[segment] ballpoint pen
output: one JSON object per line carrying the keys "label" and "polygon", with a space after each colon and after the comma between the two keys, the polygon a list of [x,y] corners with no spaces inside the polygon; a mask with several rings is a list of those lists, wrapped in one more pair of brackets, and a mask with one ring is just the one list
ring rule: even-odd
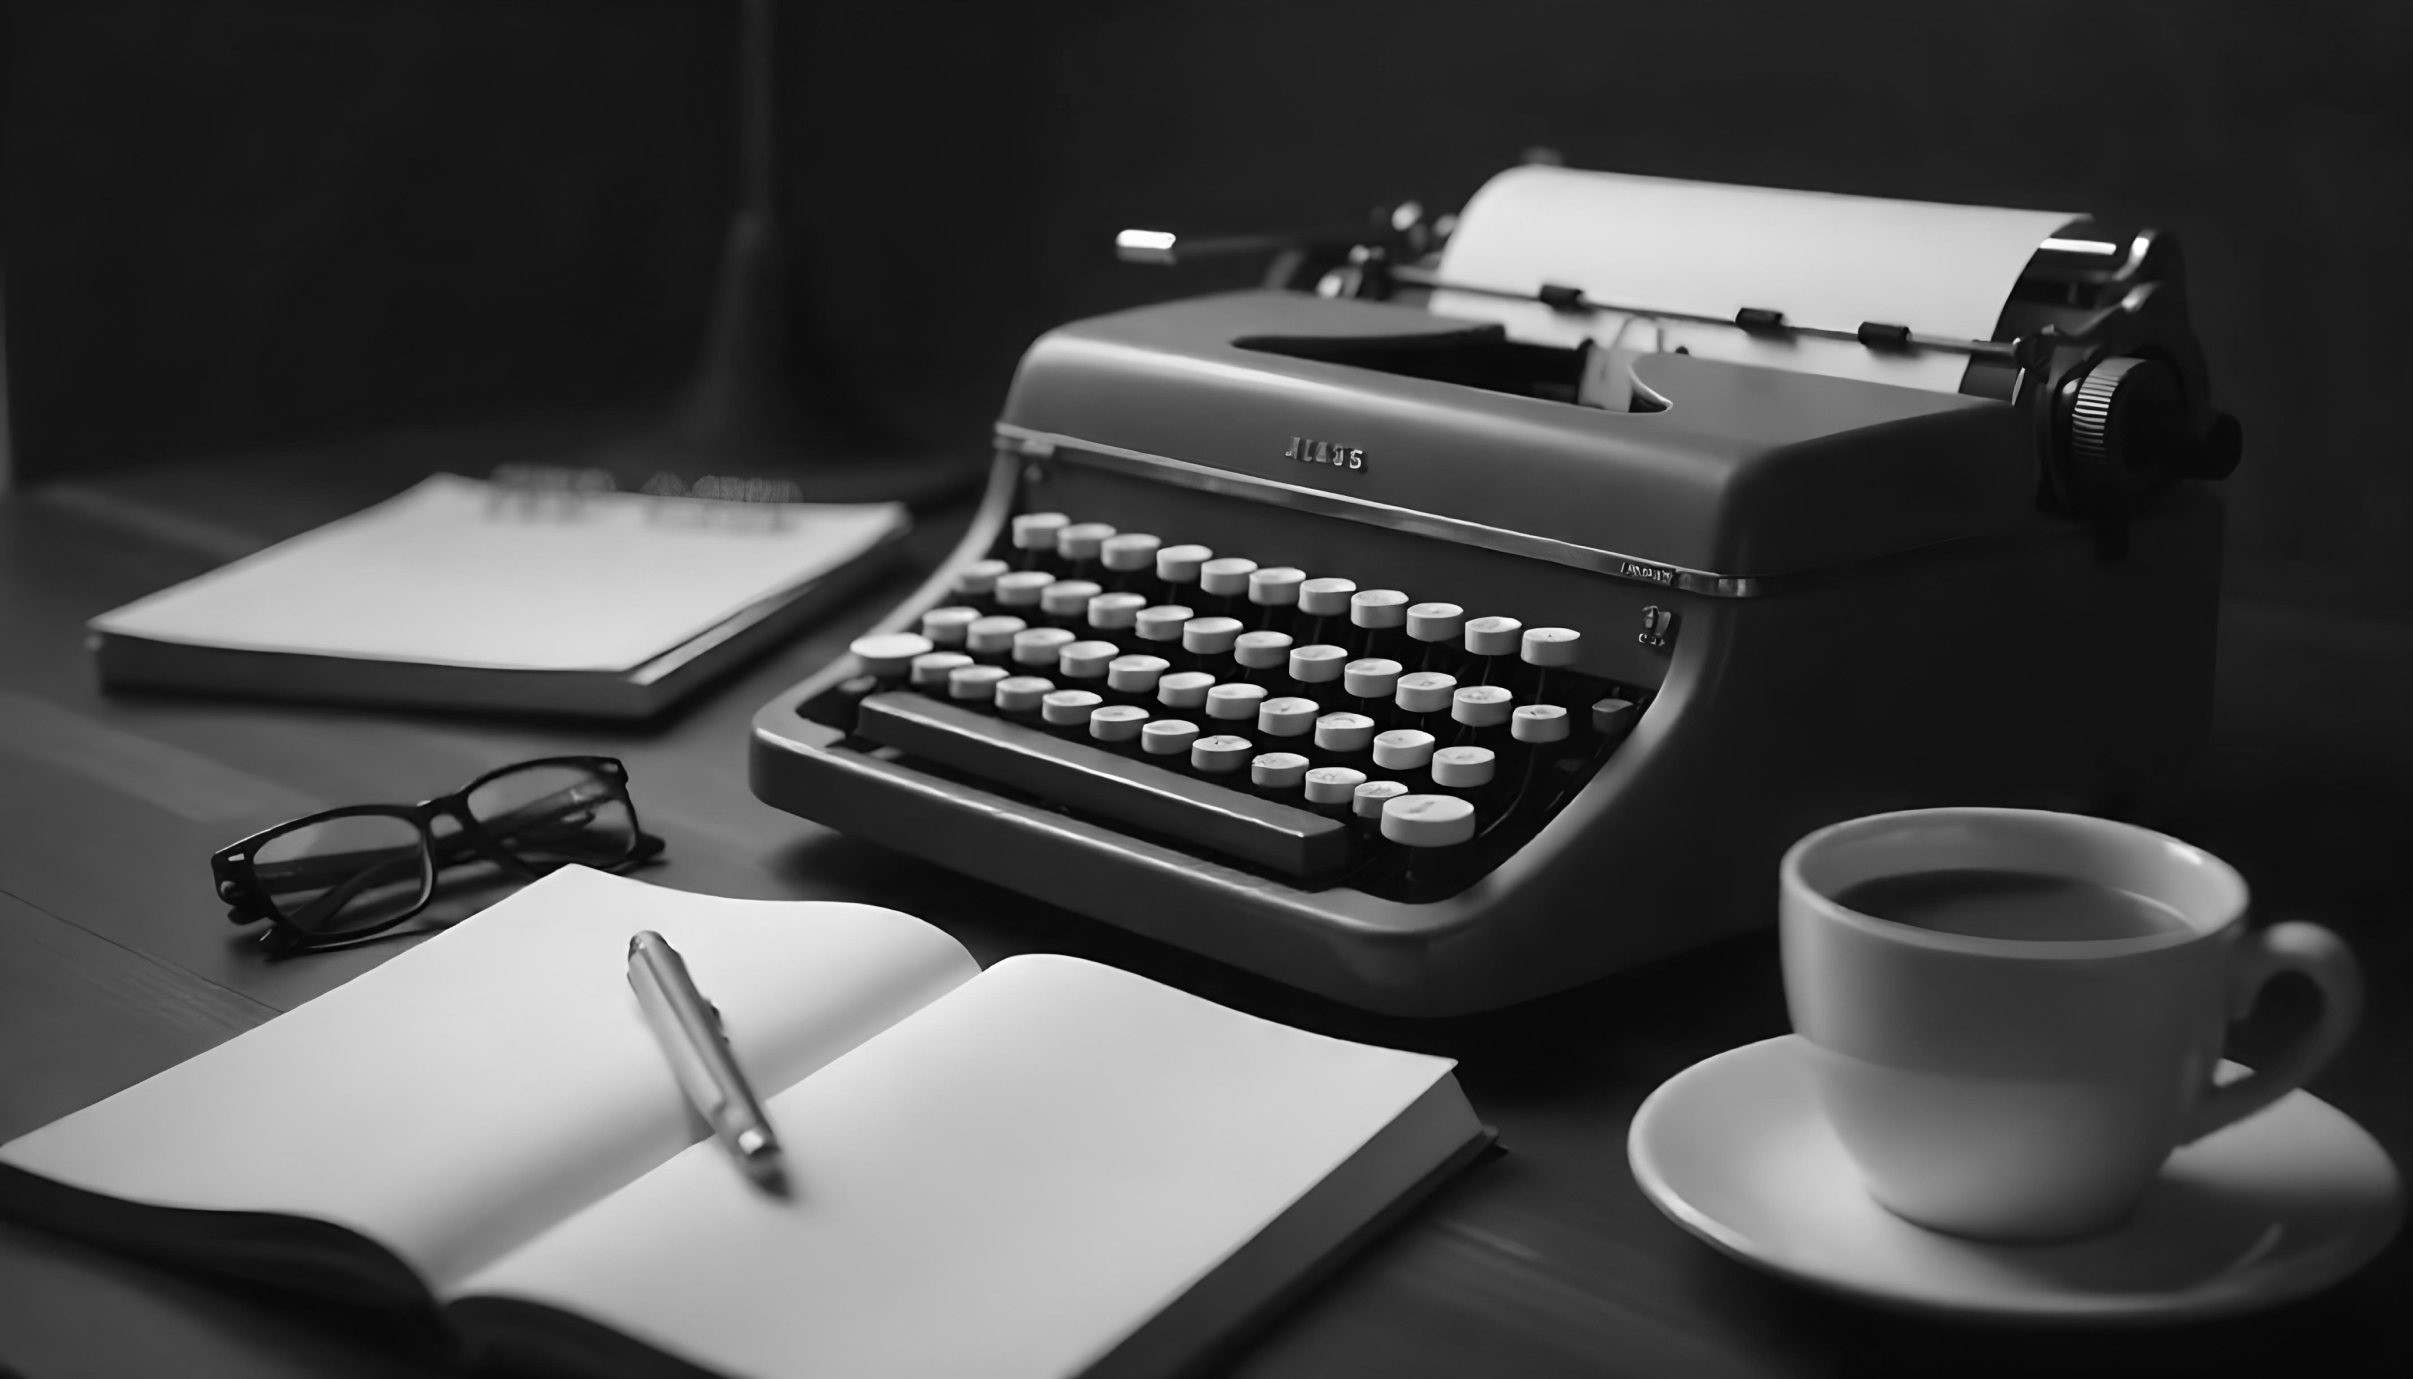
{"label": "ballpoint pen", "polygon": [[720,1024],[718,1013],[696,988],[682,958],[657,931],[641,931],[630,939],[628,979],[685,1095],[753,1181],[776,1194],[786,1191],[781,1152],[771,1125],[736,1062]]}

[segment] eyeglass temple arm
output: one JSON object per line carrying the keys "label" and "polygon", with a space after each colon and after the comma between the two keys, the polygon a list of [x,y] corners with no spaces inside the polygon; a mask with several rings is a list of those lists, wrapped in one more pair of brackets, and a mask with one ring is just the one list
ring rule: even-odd
{"label": "eyeglass temple arm", "polygon": [[[271,863],[254,862],[253,872],[265,884],[278,882],[307,884],[329,882],[362,869],[415,857],[416,849],[382,848],[341,853],[319,854]],[[578,792],[565,790],[478,824],[488,837],[499,841],[521,836],[542,825],[561,823],[561,803]],[[465,829],[431,841],[431,854],[439,866],[476,850],[474,841]],[[639,832],[641,850],[647,845],[658,851],[662,845],[661,839]],[[571,798],[568,803],[584,803]]]}
{"label": "eyeglass temple arm", "polygon": [[414,848],[408,856],[388,857],[384,862],[358,870],[342,883],[325,891],[297,913],[285,917],[287,923],[306,930],[338,911],[363,889],[373,884],[381,884],[392,877],[398,868],[405,866],[412,872],[418,872],[418,858]]}

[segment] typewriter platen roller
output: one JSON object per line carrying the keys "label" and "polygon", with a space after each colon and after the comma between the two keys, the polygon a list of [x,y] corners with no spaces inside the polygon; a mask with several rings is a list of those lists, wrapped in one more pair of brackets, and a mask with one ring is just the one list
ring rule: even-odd
{"label": "typewriter platen roller", "polygon": [[2142,800],[2187,764],[2206,731],[2216,614],[2221,514],[2201,482],[2234,464],[2235,428],[2210,408],[2167,236],[2103,242],[2052,216],[1984,230],[2024,249],[1982,334],[1949,315],[1847,331],[1780,303],[1732,310],[1668,274],[1647,303],[1531,264],[1525,282],[1476,250],[1409,259],[1396,223],[1318,273],[1321,291],[1261,290],[1150,306],[1059,328],[1028,351],[997,429],[997,460],[982,511],[957,554],[850,655],[767,705],[754,721],[753,788],[778,807],[1323,994],[1383,1012],[1436,1015],[1503,1005],[1772,921],[1775,857],[1806,830],[1855,813],[1951,802],[2116,810]]}

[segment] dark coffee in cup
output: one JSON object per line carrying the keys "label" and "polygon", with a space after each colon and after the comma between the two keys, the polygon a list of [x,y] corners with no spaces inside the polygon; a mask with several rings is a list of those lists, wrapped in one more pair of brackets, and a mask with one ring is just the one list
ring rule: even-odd
{"label": "dark coffee in cup", "polygon": [[1833,897],[1838,904],[1865,915],[1936,932],[1984,938],[2041,941],[2121,940],[2184,931],[2189,925],[2175,908],[2158,900],[2083,878],[1984,868],[1950,868],[1876,877],[1847,887]]}

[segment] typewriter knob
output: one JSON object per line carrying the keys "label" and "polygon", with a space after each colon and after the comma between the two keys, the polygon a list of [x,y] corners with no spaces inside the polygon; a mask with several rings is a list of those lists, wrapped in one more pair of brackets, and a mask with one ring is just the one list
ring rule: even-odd
{"label": "typewriter knob", "polygon": [[2220,414],[2200,439],[2189,432],[2185,388],[2177,372],[2159,361],[2119,355],[2101,362],[2062,387],[2062,420],[2073,477],[2082,490],[2118,499],[2141,493],[2183,477],[2221,478],[2234,469],[2241,453],[2241,429],[2233,417]]}

